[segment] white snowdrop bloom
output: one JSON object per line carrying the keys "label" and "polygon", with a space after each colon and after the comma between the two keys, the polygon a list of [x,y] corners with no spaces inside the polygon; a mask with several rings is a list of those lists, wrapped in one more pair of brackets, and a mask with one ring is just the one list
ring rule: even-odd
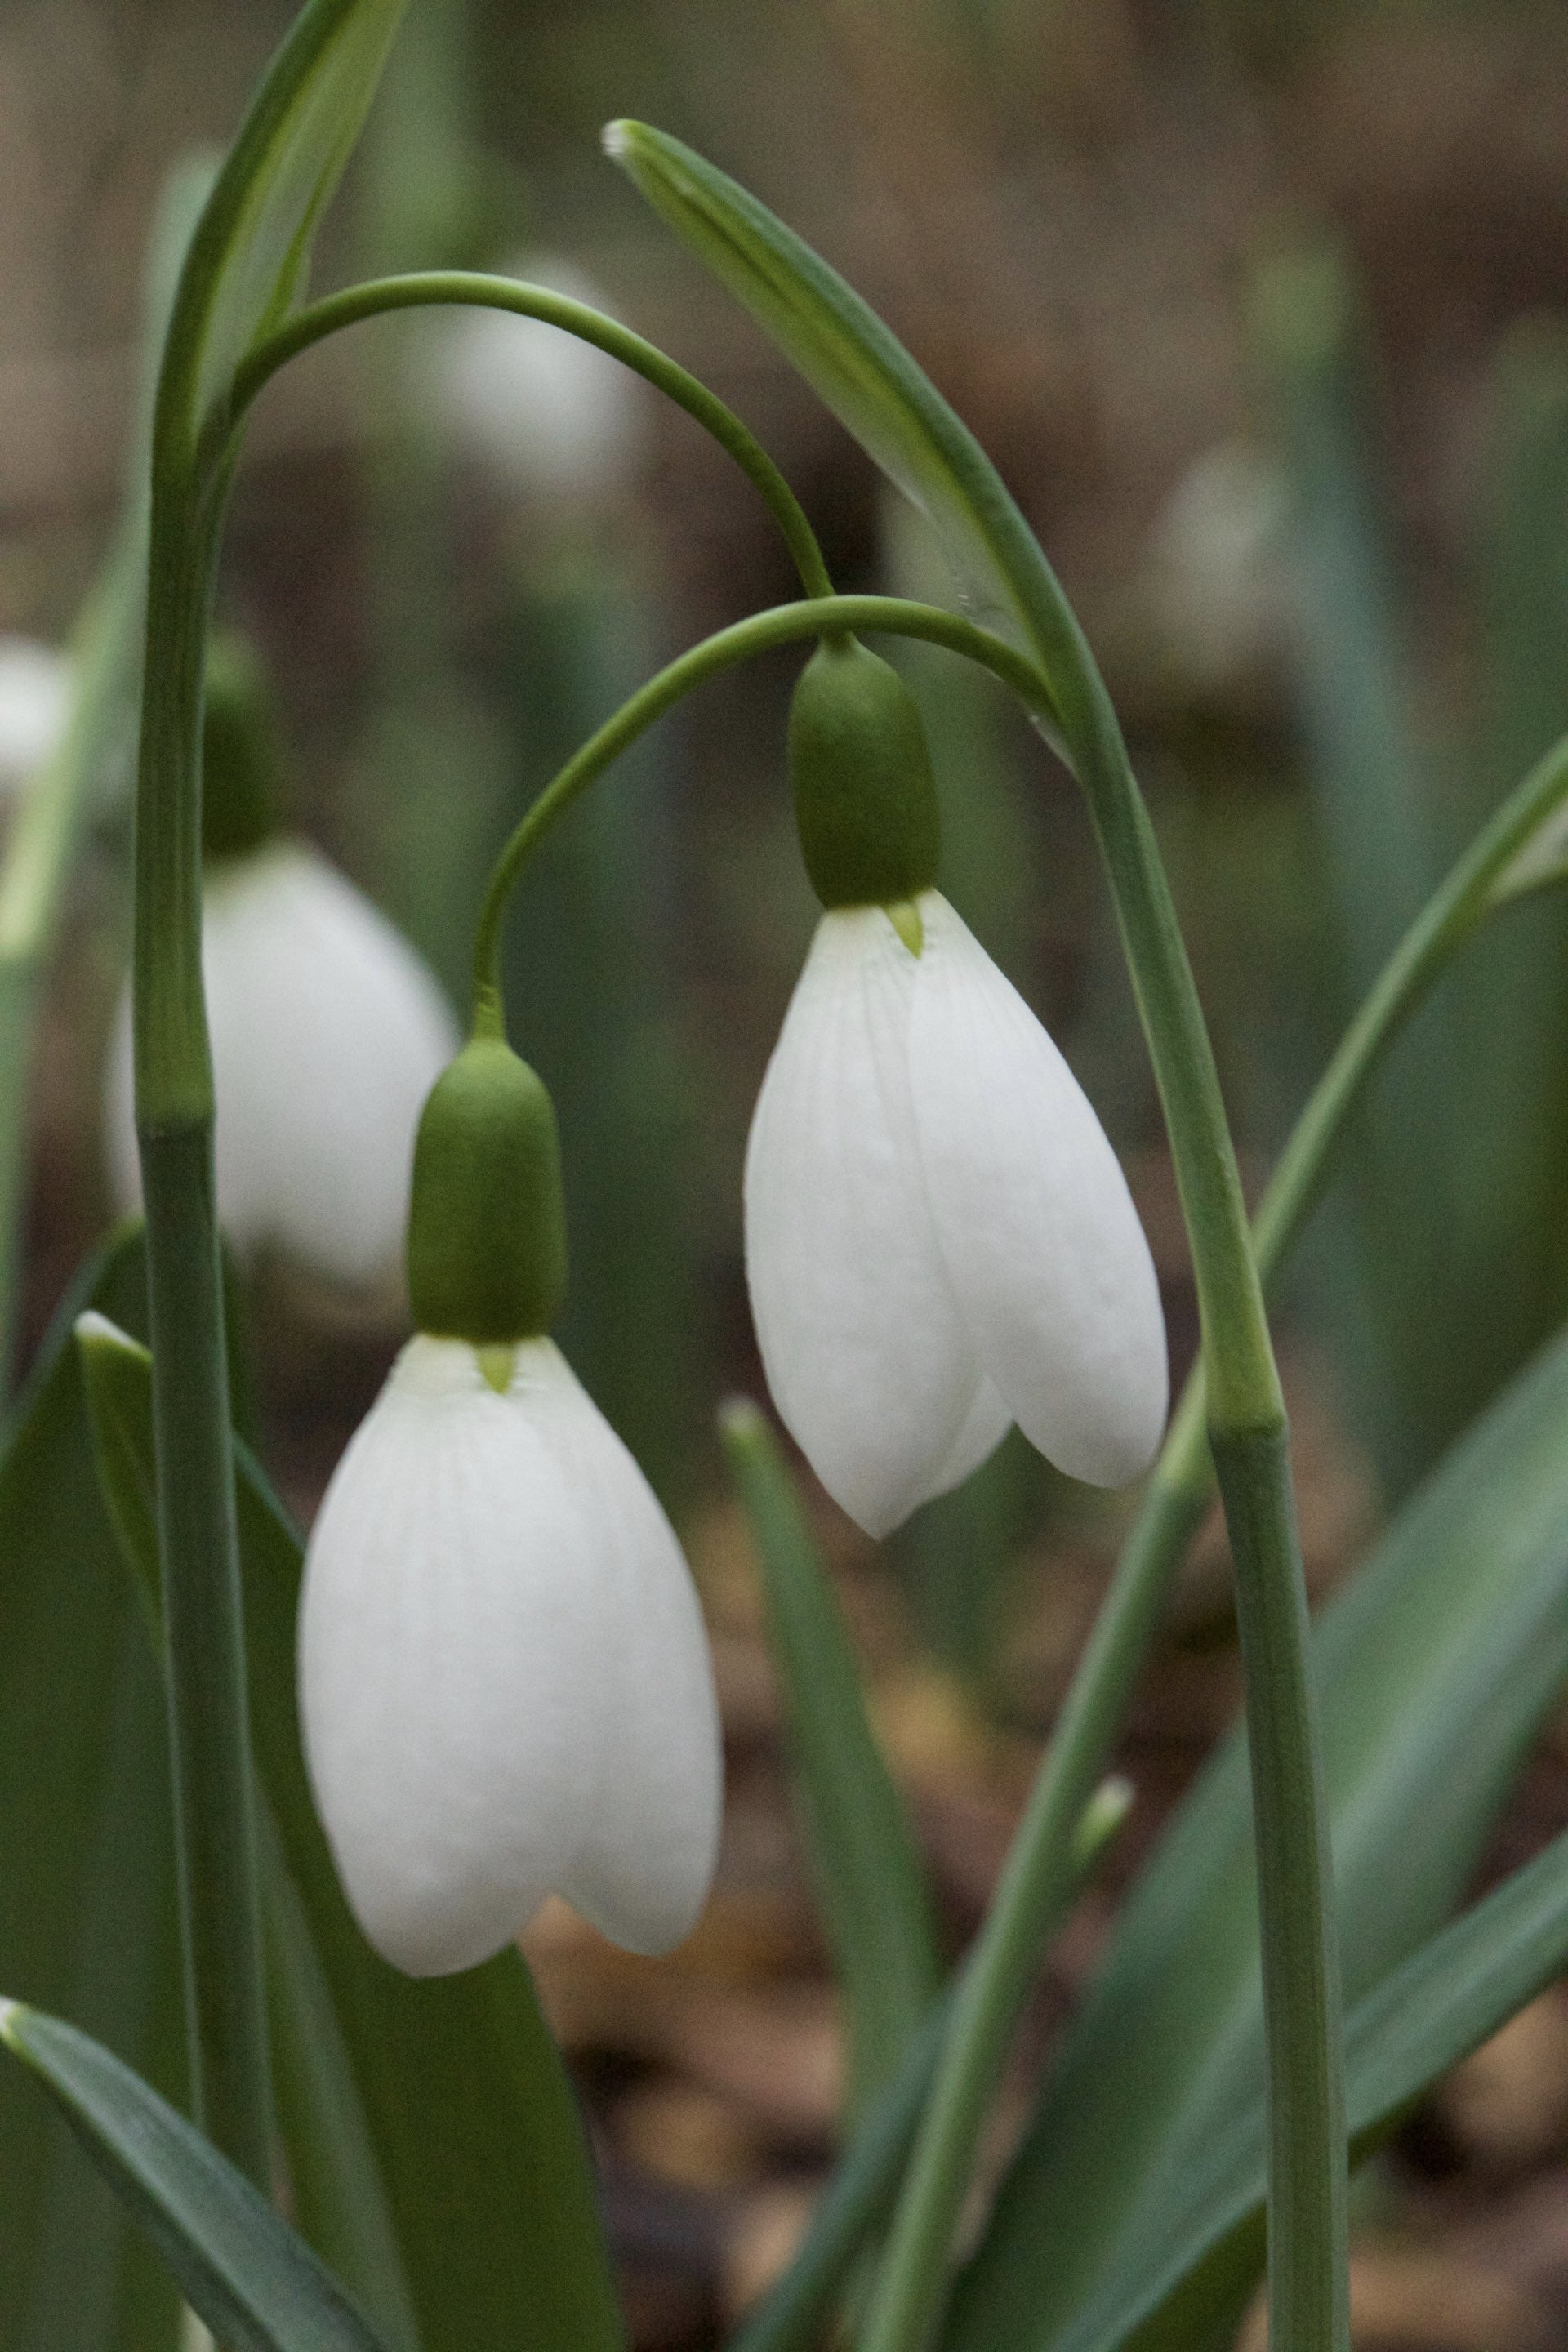
{"label": "white snowdrop bloom", "polygon": [[1096,1116],[1051,1038],[945,899],[928,888],[914,901],[924,938],[917,956],[881,905],[841,906],[823,915],[758,1098],[745,1162],[747,1277],[764,1367],[778,1410],[828,1492],[871,1535],[886,1534],[921,1503],[953,1487],[987,1456],[1013,1420],[1048,1459],[1076,1477],[1117,1486],[1147,1467],[1163,1430],[1169,1394],[1165,1339],[1153,1263],[1119,1164]]}
{"label": "white snowdrop bloom", "polygon": [[[635,1952],[660,1953],[686,1936],[703,1903],[713,1870],[722,1789],[719,1728],[706,1637],[691,1580],[674,1534],[637,1466],[547,1338],[482,1352],[466,1341],[416,1336],[331,1479],[309,1546],[300,1619],[300,1698],[310,1781],[350,1902],[370,1942],[411,1975],[444,1974],[480,1962],[514,1937],[550,1892],[561,1894],[607,1936]],[[500,1357],[503,1393],[486,1379]]]}
{"label": "white snowdrop bloom", "polygon": [[[611,355],[556,326],[491,308],[470,306],[441,320],[434,390],[438,412],[459,446],[524,491],[570,499],[610,495],[631,476],[642,452],[646,410],[639,379]],[[517,256],[499,273],[536,284],[604,311],[609,307],[595,283],[571,264],[548,256]]]}
{"label": "white snowdrop bloom", "polygon": [[65,730],[69,708],[68,665],[64,656],[43,643],[17,635],[0,635],[0,798],[7,796],[26,782],[52,751]]}
{"label": "white snowdrop bloom", "polygon": [[[203,963],[216,1095],[216,1189],[220,1223],[242,1253],[272,1244],[313,1273],[346,1286],[368,1286],[396,1276],[408,1206],[410,1151],[423,1101],[458,1042],[451,1013],[433,976],[385,918],[310,845],[277,837],[255,851],[214,865],[204,887]],[[117,1019],[106,1084],[105,1132],[112,1190],[122,1209],[140,1202],[132,1086],[130,991]]]}

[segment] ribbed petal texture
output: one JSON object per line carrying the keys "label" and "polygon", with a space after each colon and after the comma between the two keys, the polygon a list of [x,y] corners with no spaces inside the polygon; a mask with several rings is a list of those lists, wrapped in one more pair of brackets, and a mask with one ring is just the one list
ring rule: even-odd
{"label": "ribbed petal texture", "polygon": [[[271,1243],[313,1272],[348,1286],[395,1276],[402,1259],[413,1138],[426,1096],[459,1043],[450,1012],[433,978],[404,940],[359,891],[308,845],[279,842],[216,872],[205,889],[203,961],[217,1101],[216,1171],[219,1217],[231,1242],[244,1252]],[[121,1006],[106,1086],[105,1129],[112,1186],[121,1207],[141,1199],[133,1121],[129,997]]]}
{"label": "ribbed petal texture", "polygon": [[916,958],[880,908],[838,909],[823,916],[758,1098],[746,1159],[746,1265],[760,1348],[777,1409],[828,1491],[868,1533],[884,1534],[919,1504],[952,1488],[988,1455],[1013,1419],[1060,1468],[1100,1484],[1121,1484],[1148,1466],[1165,1418],[1168,1374],[1157,1279],[1124,1178],[1093,1111],[1048,1035],[944,899],[932,890],[919,899],[925,940]]}
{"label": "ribbed petal texture", "polygon": [[923,1182],[910,1081],[908,1042],[916,964],[881,908],[849,908],[822,918],[763,1085],[751,1131],[744,1174],[746,1256],[753,1314],[768,1382],[781,1413],[830,1494],[869,1533],[884,1534],[924,1498],[968,1426],[982,1375],[941,1260]]}
{"label": "ribbed petal texture", "polygon": [[1146,1469],[1159,1441],[1167,1408],[1167,1355],[1156,1276],[1124,1175],[1095,1114],[1050,1036],[945,900],[933,892],[921,901],[925,929],[910,1030],[910,1065],[921,1163],[945,1265],[991,1381],[1031,1443],[1068,1475],[1103,1486],[1120,1486]]}
{"label": "ribbed petal texture", "polygon": [[615,1940],[641,1952],[666,1950],[691,1927],[714,1867],[721,1786],[718,1726],[705,1634],[684,1559],[646,1480],[548,1340],[520,1346],[508,1394],[493,1391],[467,1344],[419,1337],[410,1342],[331,1481],[309,1547],[300,1630],[300,1705],[311,1783],[350,1901],[369,1940],[411,1975],[441,1975],[478,1963],[511,1938],[552,1890],[564,1895]]}

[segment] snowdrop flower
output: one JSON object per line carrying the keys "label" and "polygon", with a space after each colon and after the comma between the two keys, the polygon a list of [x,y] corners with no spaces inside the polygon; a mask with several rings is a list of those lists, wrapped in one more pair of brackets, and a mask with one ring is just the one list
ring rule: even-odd
{"label": "snowdrop flower", "polygon": [[[557,326],[476,305],[442,320],[434,390],[438,410],[458,444],[481,463],[493,467],[520,490],[564,499],[601,498],[628,478],[640,455],[645,415],[638,382],[618,361]],[[608,307],[594,282],[570,264],[547,256],[519,256],[501,272],[604,310]]]}
{"label": "snowdrop flower", "polygon": [[[203,964],[216,1098],[216,1186],[219,1218],[232,1244],[243,1254],[271,1244],[319,1276],[349,1288],[395,1281],[407,1215],[409,1153],[423,1101],[459,1042],[449,1007],[431,973],[385,918],[310,845],[277,831],[272,771],[277,761],[253,662],[231,645],[216,647],[209,667],[205,758]],[[111,1191],[121,1209],[140,1202],[140,1175],[134,1127],[131,1001],[127,987],[116,1020],[106,1076],[104,1129]]]}
{"label": "snowdrop flower", "polygon": [[549,1892],[560,1893],[614,1940],[638,1953],[667,1950],[691,1927],[711,1878],[721,1796],[718,1722],[702,1618],[677,1539],[641,1473],[545,1334],[564,1271],[553,1117],[540,1081],[494,1034],[476,1036],[436,1087],[419,1130],[409,1243],[410,1287],[418,1328],[332,1478],[308,1549],[300,1623],[300,1701],[311,1786],[352,1907],[375,1948],[411,1975],[439,1975],[479,1963],[515,1936]]}
{"label": "snowdrop flower", "polygon": [[0,635],[0,798],[7,797],[29,779],[55,747],[64,730],[68,710],[68,667],[65,657],[45,644],[18,635]]}
{"label": "snowdrop flower", "polygon": [[825,908],[752,1118],[745,1168],[745,1259],[764,1371],[780,1413],[830,1495],[869,1533],[880,1536],[978,1466],[1015,1420],[1047,1458],[1076,1477],[1116,1486],[1148,1466],[1164,1423],[1168,1373],[1156,1276],[1120,1165],[1089,1105],[1050,1037],[932,883],[937,847],[933,787],[917,711],[893,672],[858,647],[824,646],[804,675],[791,719],[791,746],[803,847]]}

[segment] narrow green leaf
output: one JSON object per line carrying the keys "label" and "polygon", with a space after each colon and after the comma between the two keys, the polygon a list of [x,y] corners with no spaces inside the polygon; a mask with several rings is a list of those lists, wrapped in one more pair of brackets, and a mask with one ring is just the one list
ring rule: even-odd
{"label": "narrow green leaf", "polygon": [[[1420,2095],[1559,1976],[1568,1963],[1568,1836],[1567,1832],[1424,1947],[1355,2008],[1347,2021],[1346,2046],[1349,2124],[1354,2153],[1363,2158]],[[1110,2294],[1092,2297],[1062,2336],[1062,2352],[1110,2352],[1132,2343],[1139,2352],[1188,2352],[1207,2329],[1232,2316],[1260,2274],[1264,2238],[1264,2116],[1256,2101],[1234,2118],[1194,2177],[1185,2206],[1160,2240],[1145,2242],[1136,2273],[1119,2276]]]}
{"label": "narrow green leaf", "polygon": [[[1314,1642],[1338,1877],[1347,2001],[1358,2004],[1433,1933],[1458,1899],[1532,1731],[1568,1675],[1568,1336],[1543,1351],[1405,1507],[1360,1573],[1323,1614]],[[1260,2098],[1261,2061],[1255,1904],[1244,1749],[1234,1737],[1202,1776],[1129,1898],[1106,1959],[1053,2065],[1040,2107],[958,2292],[948,2343],[969,2352],[1005,2340],[1028,2352],[1057,2347],[1085,2300],[1139,2273],[1145,2245],[1161,2242],[1237,2113]]]}
{"label": "narrow green leaf", "polygon": [[[291,2165],[301,2183],[324,2172],[318,2144],[362,2133],[374,2158],[425,2352],[614,2352],[623,2340],[587,2151],[571,2085],[538,2010],[527,1968],[515,1949],[461,1975],[420,1982],[404,1977],[372,1952],[348,1912],[310,1799],[302,1759],[294,1684],[295,1617],[301,1563],[300,1544],[249,1453],[238,1445],[238,1503],[252,1726],[258,1777],[287,1874],[282,1907],[296,1900],[310,1937],[289,1965],[309,1971],[309,1999],[329,2002],[353,2105],[331,2108],[332,2082],[286,2064],[282,2088],[306,2093],[284,2112]],[[95,1324],[88,1327],[86,1356],[104,1484],[138,1578],[153,1580],[151,1364],[144,1351]],[[368,2196],[356,2227],[368,2229]]]}
{"label": "narrow green leaf", "polygon": [[172,2107],[108,2051],[68,2023],[14,2001],[0,2000],[0,2040],[38,2075],[80,2137],[93,2160],[164,2260],[190,2305],[221,2340],[242,2352],[386,2352],[384,2344],[300,2238],[281,2221],[251,2185]]}
{"label": "narrow green leaf", "polygon": [[[162,1696],[142,1620],[100,1503],[71,1326],[90,1303],[134,1327],[145,1317],[140,1229],[120,1232],[81,1270],[0,1440],[0,1982],[28,2000],[68,2014],[176,2102],[185,2095],[166,1738]],[[0,2074],[0,2341],[11,2352],[163,2352],[177,2334],[177,2300],[162,2267],[127,2223],[66,2127],[14,2068]]]}
{"label": "narrow green leaf", "polygon": [[352,152],[406,0],[308,0],[264,77],[208,201],[192,245],[171,330],[163,390],[184,433],[194,441],[247,350],[284,315],[302,289],[312,232]]}
{"label": "narrow green leaf", "polygon": [[939,1990],[940,1972],[928,1887],[914,1830],[868,1724],[856,1657],[833,1586],[814,1545],[788,1472],[763,1414],[748,1401],[737,1400],[721,1416],[725,1451],[762,1567],[771,1647],[786,1704],[796,1797],[809,1864],[848,2011],[851,2070],[850,2114],[856,2115],[891,2080]]}

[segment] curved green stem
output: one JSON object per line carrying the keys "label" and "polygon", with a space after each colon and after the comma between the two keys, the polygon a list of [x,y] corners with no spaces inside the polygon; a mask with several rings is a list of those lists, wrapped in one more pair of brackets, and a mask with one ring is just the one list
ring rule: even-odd
{"label": "curved green stem", "polygon": [[874,596],[830,596],[769,609],[721,631],[682,655],[637,690],[580,749],[536,799],[505,845],[494,866],[476,928],[473,972],[476,1003],[499,1000],[500,929],[508,898],[540,840],[576,798],[663,713],[706,679],[770,649],[831,632],[871,632],[906,635],[942,645],[989,668],[1035,706],[1050,700],[1045,683],[1025,656],[998,638],[943,609],[900,599]]}
{"label": "curved green stem", "polygon": [[492,308],[548,323],[573,333],[625,363],[692,416],[730,455],[756,487],[773,515],[809,596],[831,596],[832,583],[811,525],[780,470],[752,434],[712,392],[646,339],[587,305],[545,289],[484,273],[447,271],[417,273],[363,283],[300,310],[255,348],[238,369],[222,427],[230,434],[270,377],[292,357],[338,331],[367,319],[406,309],[466,305]]}

